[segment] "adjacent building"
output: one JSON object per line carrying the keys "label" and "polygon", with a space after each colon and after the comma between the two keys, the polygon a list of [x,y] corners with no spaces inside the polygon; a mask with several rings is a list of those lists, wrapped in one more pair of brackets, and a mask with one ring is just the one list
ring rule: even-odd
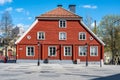
{"label": "adjacent building", "polygon": [[42,60],[67,60],[76,61],[80,60],[82,62],[86,61],[91,62],[100,62],[101,59],[102,61],[104,54],[104,42],[99,39],[83,22],[81,16],[75,14],[74,11],[75,13],[75,5],[71,5],[69,6],[70,10],[69,11],[61,7],[63,6],[59,5],[58,7],[41,15],[36,17],[36,19],[30,27],[16,42],[17,48],[16,46],[17,55],[17,59],[20,60],[36,60],[39,58]]}

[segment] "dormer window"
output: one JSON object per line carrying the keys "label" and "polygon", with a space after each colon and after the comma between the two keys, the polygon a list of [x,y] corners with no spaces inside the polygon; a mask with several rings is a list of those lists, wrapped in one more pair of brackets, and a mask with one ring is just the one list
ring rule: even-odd
{"label": "dormer window", "polygon": [[66,28],[66,20],[59,20],[59,27],[62,28]]}

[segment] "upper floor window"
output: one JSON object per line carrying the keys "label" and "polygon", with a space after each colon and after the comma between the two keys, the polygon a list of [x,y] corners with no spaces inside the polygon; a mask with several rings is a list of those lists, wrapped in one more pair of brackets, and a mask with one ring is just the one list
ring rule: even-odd
{"label": "upper floor window", "polygon": [[59,32],[59,40],[66,40],[67,38],[67,36],[65,32]]}
{"label": "upper floor window", "polygon": [[32,46],[27,46],[26,49],[26,55],[29,56],[34,56],[34,47]]}
{"label": "upper floor window", "polygon": [[79,32],[79,40],[86,40],[86,33],[84,32]]}
{"label": "upper floor window", "polygon": [[59,27],[62,28],[66,28],[66,20],[59,20]]}
{"label": "upper floor window", "polygon": [[42,31],[38,32],[37,33],[37,39],[40,40],[45,40],[45,32],[40,32]]}
{"label": "upper floor window", "polygon": [[90,55],[93,56],[98,56],[98,46],[90,46]]}

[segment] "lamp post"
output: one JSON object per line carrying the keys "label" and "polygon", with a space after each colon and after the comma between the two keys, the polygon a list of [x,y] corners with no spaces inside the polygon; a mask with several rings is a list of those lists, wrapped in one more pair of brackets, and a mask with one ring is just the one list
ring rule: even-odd
{"label": "lamp post", "polygon": [[37,64],[39,67],[40,63],[40,42],[38,42],[38,60]]}
{"label": "lamp post", "polygon": [[86,50],[86,68],[88,65],[88,49],[87,51],[88,47],[88,44],[86,42],[85,46]]}

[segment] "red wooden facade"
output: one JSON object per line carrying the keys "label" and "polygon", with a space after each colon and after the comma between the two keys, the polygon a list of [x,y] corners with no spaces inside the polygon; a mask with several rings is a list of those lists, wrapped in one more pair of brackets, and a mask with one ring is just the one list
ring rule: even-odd
{"label": "red wooden facade", "polygon": [[[81,17],[75,14],[60,7],[57,8],[51,11],[36,17],[36,19],[29,29],[25,33],[24,35],[19,38],[16,42],[17,46],[16,48],[17,54],[17,59],[38,59],[38,55],[39,56],[41,60],[49,59],[54,60],[75,60],[80,59],[81,61],[85,61],[87,57],[88,61],[100,61],[100,59],[103,59],[104,49],[104,43],[89,29],[87,27],[82,21]],[[80,50],[79,50],[81,45],[83,48],[87,43],[86,51],[85,49],[85,54],[83,53],[85,55],[80,55]],[[60,35],[60,32],[64,32],[66,34],[66,38],[65,40],[61,40],[59,39]],[[38,36],[38,32],[44,32],[44,39],[41,39],[43,40],[37,38]],[[65,20],[65,28],[61,28],[60,25],[60,20]],[[85,34],[85,38],[84,40],[80,40],[80,32],[84,32]],[[92,55],[91,51],[92,53],[96,52],[95,55]],[[70,53],[68,52],[72,52],[70,54],[72,55],[65,55]],[[91,48],[95,46],[97,48]],[[39,41],[40,45],[38,43]],[[33,55],[28,55],[31,54]],[[81,54],[82,52],[81,50]],[[70,48],[67,48],[68,47]],[[82,50],[82,47],[81,49]]]}

